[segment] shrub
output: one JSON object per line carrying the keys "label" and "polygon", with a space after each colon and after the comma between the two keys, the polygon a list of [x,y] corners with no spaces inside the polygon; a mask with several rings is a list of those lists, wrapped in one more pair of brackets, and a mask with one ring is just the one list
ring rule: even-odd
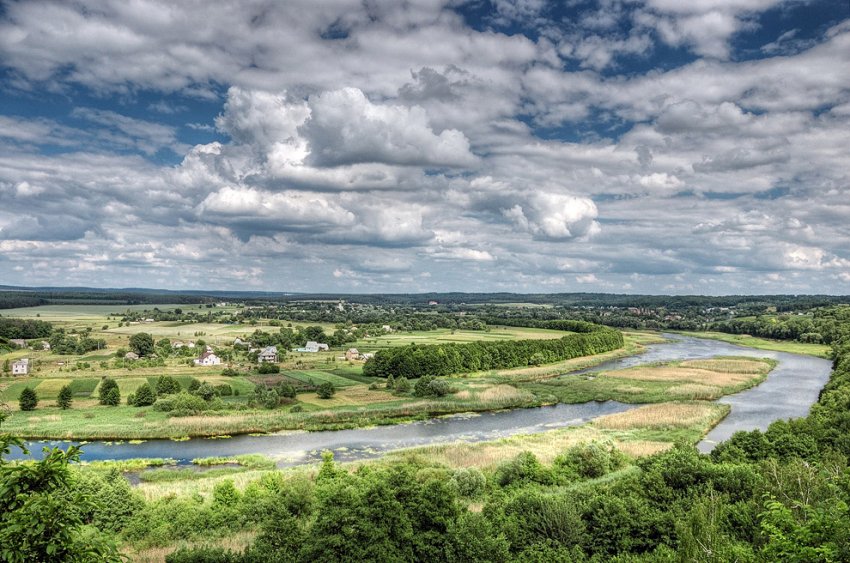
{"label": "shrub", "polygon": [[174,377],[163,375],[157,379],[156,386],[156,395],[163,395],[179,393],[181,391],[181,387],[178,381]]}
{"label": "shrub", "polygon": [[133,404],[138,407],[149,406],[154,404],[156,400],[156,395],[151,387],[147,382],[138,388],[135,394],[135,400]]}
{"label": "shrub", "polygon": [[190,548],[182,547],[166,556],[165,563],[239,563],[245,560],[241,555],[219,547],[204,547]]}
{"label": "shrub", "polygon": [[319,398],[324,399],[330,399],[335,393],[335,388],[331,382],[323,382],[318,386],[317,390],[317,394]]}
{"label": "shrub", "polygon": [[216,393],[220,396],[233,396],[233,391],[232,387],[228,384],[222,384],[214,386]]}
{"label": "shrub", "polygon": [[213,386],[206,382],[203,382],[193,393],[206,401],[210,401],[217,396],[216,390]]}
{"label": "shrub", "polygon": [[57,404],[61,409],[65,410],[71,408],[73,400],[73,393],[70,385],[64,385],[60,390],[57,400]]}
{"label": "shrub", "polygon": [[120,392],[117,386],[110,388],[105,397],[102,404],[109,406],[116,406],[120,405]]}
{"label": "shrub", "polygon": [[455,471],[452,477],[452,482],[461,496],[471,498],[476,498],[484,492],[486,485],[486,479],[482,472],[476,468],[463,468]]}
{"label": "shrub", "polygon": [[127,396],[126,402],[128,406],[136,406],[135,394],[131,393]]}
{"label": "shrub", "polygon": [[396,394],[402,394],[406,393],[410,391],[411,383],[403,376],[399,378],[394,382],[394,387]]}
{"label": "shrub", "polygon": [[598,478],[625,465],[625,456],[611,444],[596,442],[589,442],[576,445],[554,459],[553,470],[559,478]]}
{"label": "shrub", "polygon": [[551,476],[548,470],[542,466],[535,456],[530,452],[522,452],[514,459],[500,465],[497,469],[494,476],[496,483],[501,486],[505,487],[516,484],[536,483],[547,484],[551,481]]}
{"label": "shrub", "polygon": [[289,412],[292,413],[299,413],[304,411],[302,410],[304,410],[302,405],[295,405],[291,407]]}
{"label": "shrub", "polygon": [[198,390],[198,389],[201,385],[200,381],[194,378],[192,378],[187,388],[187,389],[189,393],[193,393]]}
{"label": "shrub", "polygon": [[21,392],[19,396],[19,406],[21,411],[31,411],[35,409],[39,401],[36,391],[26,386]]}
{"label": "shrub", "polygon": [[276,374],[280,373],[280,367],[274,363],[264,362],[259,365],[258,372],[260,374]]}
{"label": "shrub", "polygon": [[[98,391],[99,403],[102,405],[110,405],[114,403],[109,403],[107,398],[112,389],[118,391],[118,387],[117,382],[113,379],[108,377],[104,377],[101,381]],[[119,403],[120,401],[120,393],[119,395]]]}
{"label": "shrub", "polygon": [[296,396],[296,390],[293,385],[284,381],[279,383],[276,387],[276,392],[280,397],[285,398],[294,399]]}

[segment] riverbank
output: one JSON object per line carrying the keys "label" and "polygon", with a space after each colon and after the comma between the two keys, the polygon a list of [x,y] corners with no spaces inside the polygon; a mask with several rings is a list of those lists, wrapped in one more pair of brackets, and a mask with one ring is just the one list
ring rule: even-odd
{"label": "riverbank", "polygon": [[707,331],[669,331],[669,332],[697,338],[711,339],[751,348],[814,356],[820,358],[829,359],[831,348],[823,344],[802,343],[795,341],[766,339],[747,335],[739,335]]}

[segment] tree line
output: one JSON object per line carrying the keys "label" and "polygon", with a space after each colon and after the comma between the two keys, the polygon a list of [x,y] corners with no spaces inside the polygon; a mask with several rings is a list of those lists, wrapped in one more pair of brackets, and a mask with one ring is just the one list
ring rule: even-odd
{"label": "tree line", "polygon": [[559,320],[555,321],[534,321],[535,326],[573,332],[559,339],[496,341],[484,341],[460,344],[456,343],[429,345],[412,345],[381,350],[363,366],[363,374],[368,376],[418,378],[428,375],[435,376],[494,369],[501,369],[556,362],[581,356],[597,354],[623,347],[623,334],[613,329],[580,321]]}

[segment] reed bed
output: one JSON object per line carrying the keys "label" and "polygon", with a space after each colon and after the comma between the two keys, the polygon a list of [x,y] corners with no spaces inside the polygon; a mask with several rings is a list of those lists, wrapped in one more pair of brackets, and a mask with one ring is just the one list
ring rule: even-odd
{"label": "reed bed", "polygon": [[166,547],[154,547],[138,550],[130,548],[125,548],[123,552],[129,559],[135,563],[164,563],[166,557],[174,551],[182,547],[190,547],[214,546],[236,551],[242,551],[254,541],[257,532],[251,531],[233,532],[225,537],[212,540],[194,542],[182,541]]}
{"label": "reed bed", "polygon": [[669,430],[682,429],[697,426],[710,428],[725,416],[729,410],[728,405],[720,405],[712,403],[694,402],[690,403],[669,403],[653,404],[640,407],[624,412],[600,417],[591,424],[599,429],[618,430],[646,429],[657,430]]}

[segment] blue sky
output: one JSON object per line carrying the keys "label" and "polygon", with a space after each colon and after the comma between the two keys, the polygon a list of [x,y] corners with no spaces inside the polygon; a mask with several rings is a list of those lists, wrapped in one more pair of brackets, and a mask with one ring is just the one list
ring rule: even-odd
{"label": "blue sky", "polygon": [[373,1],[285,2],[46,1],[0,2],[0,283],[301,291],[599,291],[661,293],[850,293],[850,5],[845,1],[720,0],[578,1]]}

